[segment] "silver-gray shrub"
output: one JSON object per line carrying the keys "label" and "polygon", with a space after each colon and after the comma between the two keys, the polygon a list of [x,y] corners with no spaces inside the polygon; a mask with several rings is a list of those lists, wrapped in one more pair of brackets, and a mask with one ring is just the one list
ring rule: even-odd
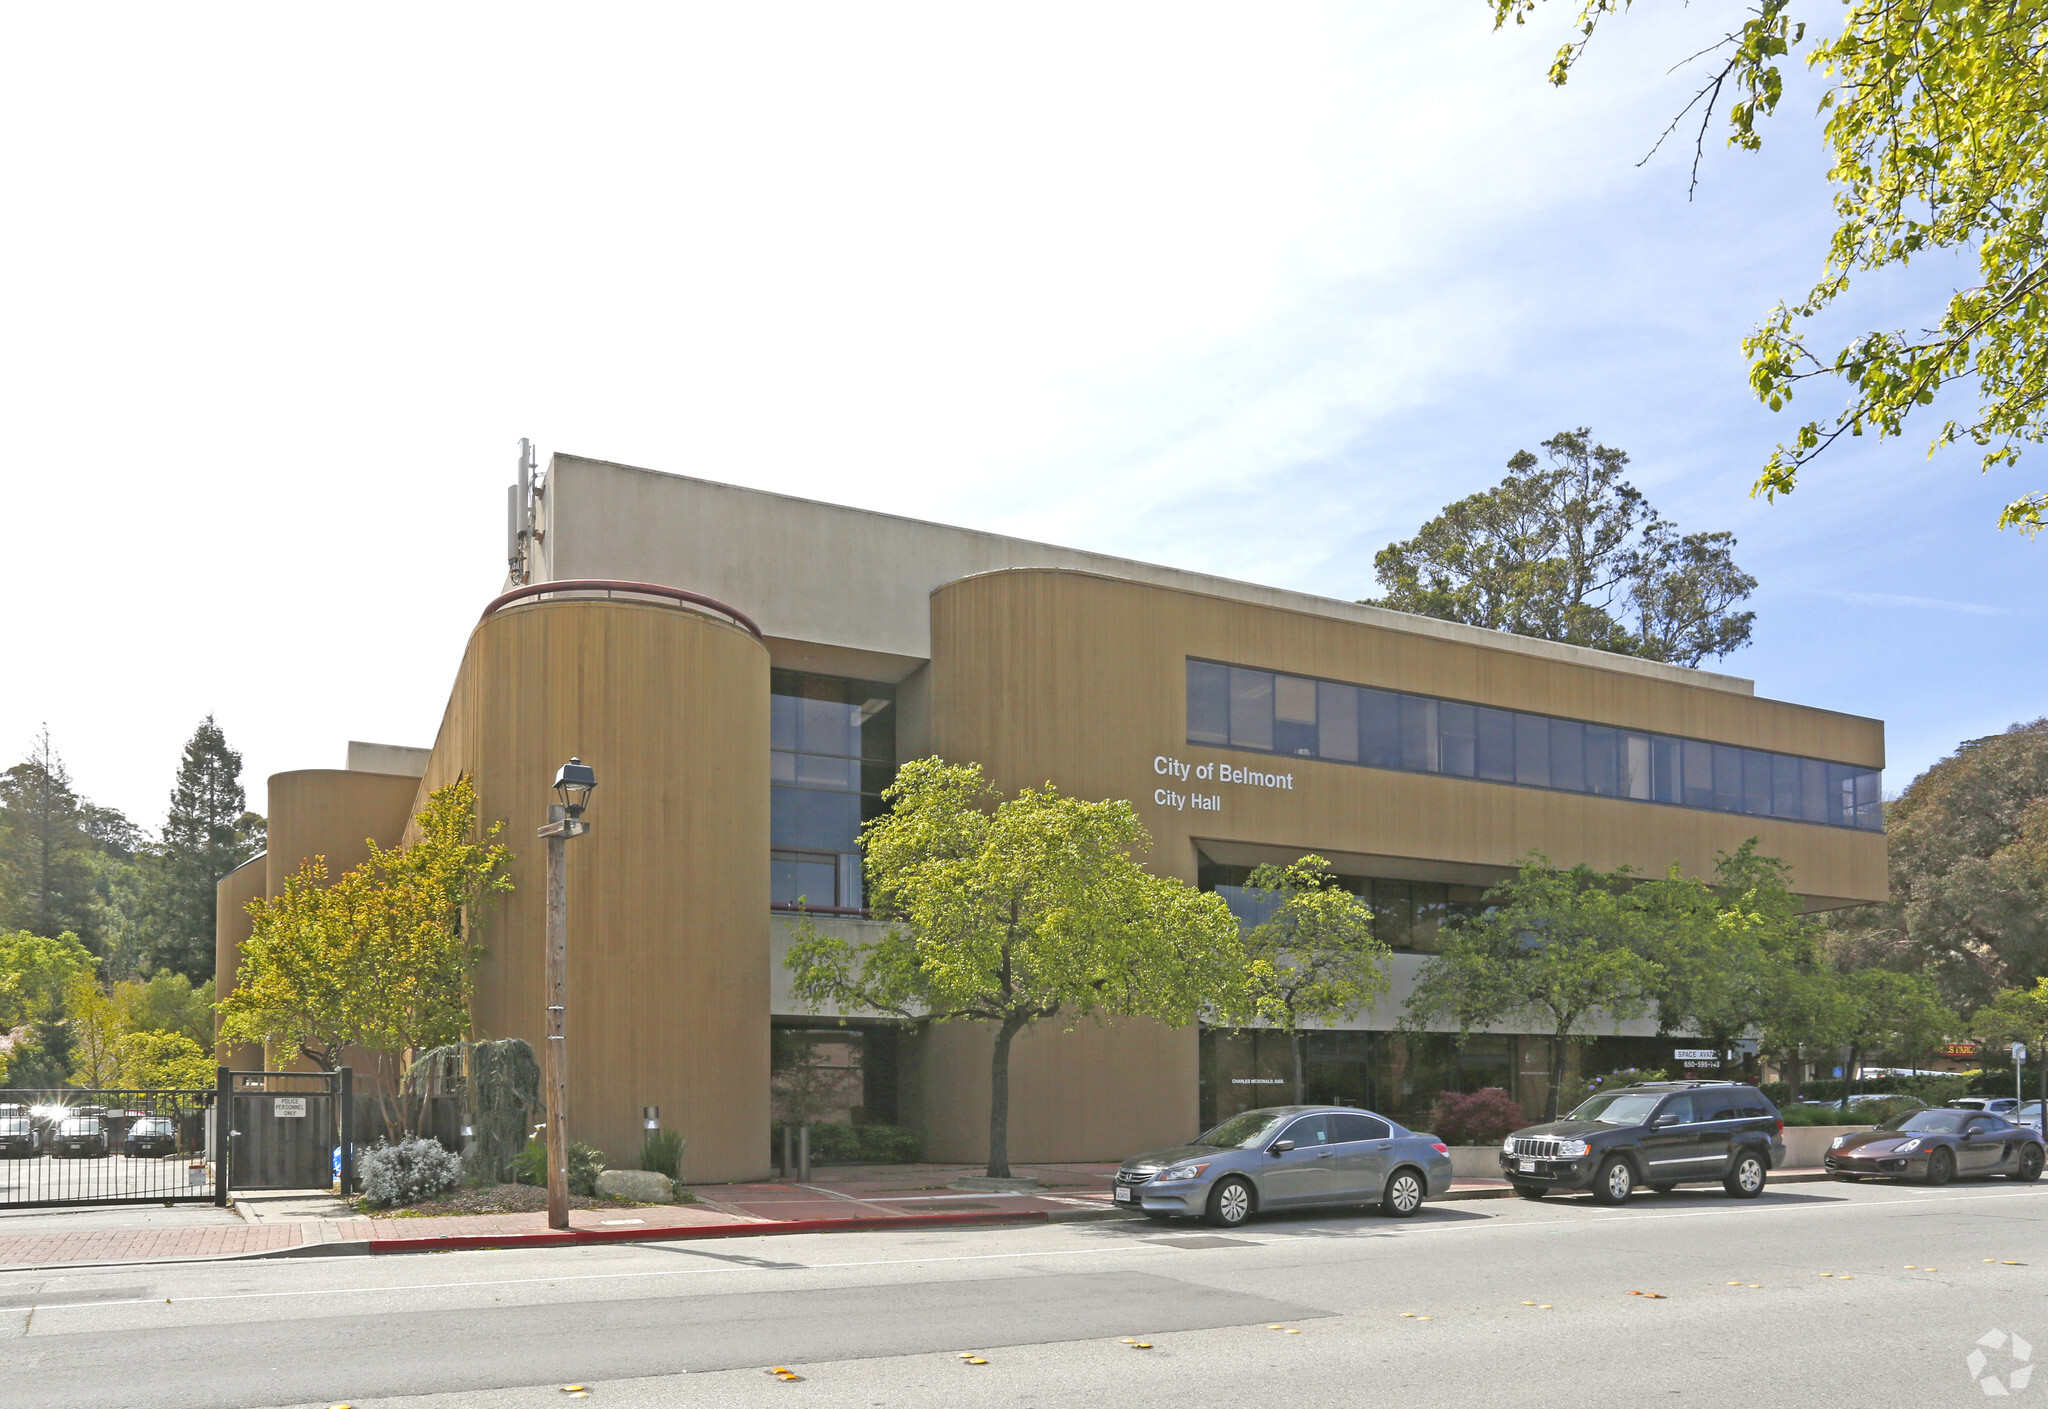
{"label": "silver-gray shrub", "polygon": [[443,1193],[461,1181],[462,1157],[447,1151],[438,1141],[428,1138],[413,1138],[394,1144],[383,1142],[357,1156],[356,1172],[366,1203],[384,1207],[407,1205]]}

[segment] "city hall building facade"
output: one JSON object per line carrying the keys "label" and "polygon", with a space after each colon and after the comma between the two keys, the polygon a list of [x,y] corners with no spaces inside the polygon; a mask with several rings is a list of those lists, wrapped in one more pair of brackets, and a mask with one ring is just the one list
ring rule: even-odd
{"label": "city hall building facade", "polygon": [[[1153,838],[1149,867],[1222,894],[1245,916],[1250,868],[1316,852],[1373,906],[1393,956],[1393,991],[1378,1005],[1309,1038],[1309,1095],[1420,1117],[1439,1091],[1505,1086],[1533,1109],[1547,1094],[1549,1040],[1526,1032],[1397,1032],[1403,1003],[1441,928],[1536,849],[1558,863],[1711,874],[1716,855],[1756,836],[1815,910],[1885,898],[1881,722],[1757,697],[1750,682],[1329,599],[559,454],[542,481],[512,494],[509,588],[474,627],[431,749],[350,745],[348,768],[281,773],[269,780],[270,851],[221,881],[219,974],[230,987],[249,898],[277,894],[303,858],[321,854],[337,872],[378,844],[398,844],[428,791],[463,775],[475,780],[482,817],[506,821],[516,889],[481,919],[476,1033],[539,1040],[543,1027],[541,823],[556,766],[575,753],[597,770],[591,834],[570,844],[570,1054],[574,1135],[630,1158],[645,1104],[688,1137],[687,1178],[758,1178],[770,1167],[771,1031],[832,1029],[831,1050],[859,1070],[845,1114],[918,1130],[932,1159],[974,1161],[986,1153],[989,1033],[964,1023],[907,1029],[860,1013],[811,1015],[793,1003],[782,959],[799,902],[829,931],[869,938],[857,836],[899,763],[920,756],[978,762],[1004,793],[1049,781],[1074,796],[1131,799]],[[1012,1055],[1012,1159],[1103,1160],[1184,1140],[1205,1121],[1286,1098],[1292,1063],[1280,1035],[1125,1022],[1027,1031]],[[1673,1063],[1673,1045],[1636,1020],[1579,1045],[1574,1064]]]}

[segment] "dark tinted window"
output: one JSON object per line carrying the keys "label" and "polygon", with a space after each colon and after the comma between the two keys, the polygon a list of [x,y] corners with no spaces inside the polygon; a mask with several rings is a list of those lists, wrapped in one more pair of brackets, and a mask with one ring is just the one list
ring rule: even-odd
{"label": "dark tinted window", "polygon": [[1736,1093],[1737,1117],[1742,1118],[1768,1118],[1772,1113],[1765,1100],[1759,1092],[1748,1090]]}
{"label": "dark tinted window", "polygon": [[[1875,770],[1702,741],[1676,739],[1597,724],[1193,659],[1186,661],[1186,738],[1189,743],[1460,777],[1881,831],[1882,775]],[[774,671],[772,783],[880,792],[893,774],[893,752],[870,734],[870,709],[888,703],[888,685],[872,698],[848,696],[841,681],[817,699],[783,699],[796,672]],[[864,800],[863,821],[879,814],[880,806]]]}
{"label": "dark tinted window", "polygon": [[1659,1109],[1657,1118],[1675,1117],[1677,1123],[1692,1123],[1695,1119],[1693,1096],[1681,1094],[1672,1097]]}
{"label": "dark tinted window", "polygon": [[1332,1143],[1346,1143],[1384,1139],[1390,1136],[1390,1127],[1384,1122],[1375,1118],[1362,1115],[1337,1114],[1330,1117]]}
{"label": "dark tinted window", "polygon": [[1328,1123],[1329,1117],[1320,1114],[1303,1117],[1289,1125],[1280,1138],[1293,1141],[1297,1147],[1326,1144],[1330,1142]]}
{"label": "dark tinted window", "polygon": [[1694,1092],[1693,1101],[1696,1121],[1715,1121],[1733,1118],[1737,1106],[1732,1092]]}

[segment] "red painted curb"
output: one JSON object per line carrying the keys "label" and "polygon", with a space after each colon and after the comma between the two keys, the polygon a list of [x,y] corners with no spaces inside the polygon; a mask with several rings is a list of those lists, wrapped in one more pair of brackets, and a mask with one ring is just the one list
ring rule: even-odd
{"label": "red painted curb", "polygon": [[551,1230],[546,1232],[366,1240],[371,1254],[588,1245],[637,1241],[670,1241],[714,1238],[997,1224],[1040,1223],[1049,1221],[1045,1210],[1021,1210],[1016,1212],[942,1214],[798,1220],[718,1225],[600,1229]]}

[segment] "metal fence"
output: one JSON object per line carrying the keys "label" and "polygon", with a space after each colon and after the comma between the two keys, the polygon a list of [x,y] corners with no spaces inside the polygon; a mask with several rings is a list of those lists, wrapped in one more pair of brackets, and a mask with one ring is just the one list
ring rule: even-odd
{"label": "metal fence", "polygon": [[0,1207],[165,1203],[216,1200],[216,1166],[212,1156],[212,1114],[219,1098],[214,1090],[59,1089],[55,1090],[0,1090]]}

